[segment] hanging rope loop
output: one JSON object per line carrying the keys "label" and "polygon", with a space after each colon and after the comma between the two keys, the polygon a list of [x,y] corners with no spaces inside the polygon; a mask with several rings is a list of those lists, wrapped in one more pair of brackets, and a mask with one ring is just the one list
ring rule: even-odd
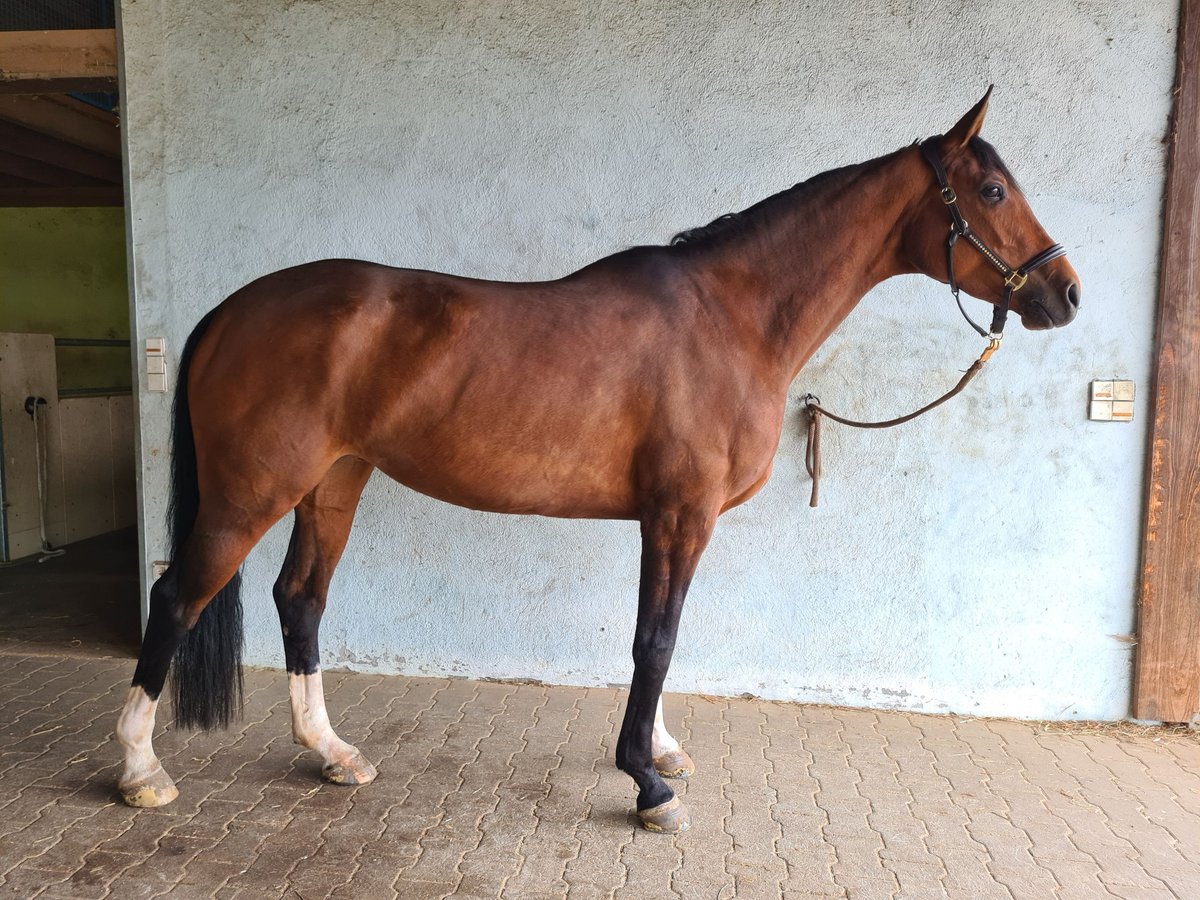
{"label": "hanging rope loop", "polygon": [[980,356],[966,371],[954,387],[933,401],[911,413],[891,419],[874,422],[858,421],[834,414],[821,405],[819,398],[809,392],[803,400],[808,418],[805,460],[806,468],[812,481],[812,489],[809,507],[817,507],[819,498],[819,484],[822,468],[822,459],[820,443],[822,417],[826,416],[832,420],[851,427],[866,429],[884,429],[906,423],[938,407],[962,391],[978,374],[986,363],[1000,346],[1001,337],[993,336]]}

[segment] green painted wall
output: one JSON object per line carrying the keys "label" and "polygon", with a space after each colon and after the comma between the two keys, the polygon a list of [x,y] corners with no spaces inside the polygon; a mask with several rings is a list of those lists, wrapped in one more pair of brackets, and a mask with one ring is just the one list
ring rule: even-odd
{"label": "green painted wall", "polygon": [[[57,337],[128,339],[130,334],[123,208],[0,208],[0,332],[49,333]],[[130,349],[84,349],[58,348],[59,389],[130,387],[132,380]]]}

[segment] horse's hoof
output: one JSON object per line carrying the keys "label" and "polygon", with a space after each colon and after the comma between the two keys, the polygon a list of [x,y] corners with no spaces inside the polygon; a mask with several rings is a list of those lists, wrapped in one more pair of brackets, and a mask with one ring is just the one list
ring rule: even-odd
{"label": "horse's hoof", "polygon": [[350,759],[343,763],[333,763],[325,765],[322,770],[322,775],[325,780],[331,783],[343,785],[362,785],[372,782],[377,776],[377,770],[360,752],[356,752]]}
{"label": "horse's hoof", "polygon": [[656,771],[664,778],[677,778],[686,779],[695,773],[695,766],[689,755],[681,748],[661,754],[653,760]]}
{"label": "horse's hoof", "polygon": [[690,815],[682,801],[676,796],[667,802],[645,810],[638,810],[639,818],[646,829],[656,833],[677,834],[687,830],[691,823]]}
{"label": "horse's hoof", "polygon": [[160,765],[156,770],[149,775],[130,783],[119,783],[118,787],[125,803],[131,807],[150,808],[162,806],[170,803],[178,797],[178,790],[173,781]]}

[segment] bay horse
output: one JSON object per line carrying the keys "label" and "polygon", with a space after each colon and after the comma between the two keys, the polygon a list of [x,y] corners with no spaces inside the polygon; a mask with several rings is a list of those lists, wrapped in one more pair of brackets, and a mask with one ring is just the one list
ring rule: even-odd
{"label": "bay horse", "polygon": [[[719,515],[754,496],[768,479],[784,420],[788,386],[813,353],[872,286],[901,273],[922,273],[994,304],[1011,302],[1028,330],[1063,326],[1075,317],[1081,296],[1077,275],[1064,258],[1047,259],[1015,298],[1000,259],[1027,259],[1049,240],[996,151],[979,137],[991,88],[946,134],[864,163],[827,172],[661,246],[634,246],[555,281],[502,283],[348,260],[324,260],[272,273],[238,290],[200,321],[181,354],[174,406],[171,565],[154,584],[144,642],[116,733],[125,755],[118,790],[131,806],[162,806],[178,795],[151,744],[157,702],[172,668],[177,722],[186,727],[226,726],[240,707],[241,618],[239,568],[252,547],[275,521],[294,510],[294,529],[274,594],[282,629],[295,741],[321,754],[325,779],[340,784],[369,783],[377,772],[358,750],[334,734],[326,711],[319,665],[318,630],[331,577],[347,541],[359,497],[374,467],[414,490],[456,505],[494,512],[639,521],[643,547],[631,684],[615,761],[636,782],[639,817],[648,829],[674,833],[688,827],[689,814],[661,776],[688,776],[694,764],[664,726],[660,698],[687,589]],[[954,251],[955,221],[968,218],[977,252]]]}

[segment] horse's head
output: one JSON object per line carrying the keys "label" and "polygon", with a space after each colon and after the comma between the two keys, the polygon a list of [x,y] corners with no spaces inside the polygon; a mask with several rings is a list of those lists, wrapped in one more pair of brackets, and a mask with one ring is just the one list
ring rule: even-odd
{"label": "horse's head", "polygon": [[1079,309],[1081,291],[1078,276],[1035,217],[1015,179],[991,146],[979,137],[991,90],[946,134],[923,145],[923,177],[929,181],[903,235],[905,253],[918,270],[1000,307],[1009,301],[1027,329],[1038,330],[1061,326],[1073,320]]}

